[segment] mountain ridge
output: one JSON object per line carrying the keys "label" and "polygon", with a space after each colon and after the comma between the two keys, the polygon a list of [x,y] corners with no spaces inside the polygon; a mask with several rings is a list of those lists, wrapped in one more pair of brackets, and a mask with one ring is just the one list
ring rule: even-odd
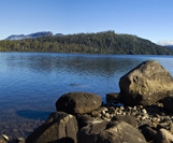
{"label": "mountain ridge", "polygon": [[51,31],[40,31],[42,32],[37,32],[29,34],[26,35],[22,34],[17,35],[15,34],[9,36],[4,40],[17,40],[32,39],[41,37],[50,36],[62,36],[62,34],[60,33],[58,33],[54,35],[53,34]]}
{"label": "mountain ridge", "polygon": [[118,34],[113,31],[103,31],[105,32],[91,33],[86,33],[72,34],[60,36],[43,36],[36,38],[32,38],[20,40],[6,40],[0,41],[0,50],[3,51],[12,51],[33,52],[48,52],[69,53],[77,53],[98,54],[120,54],[141,55],[173,55],[173,50],[170,48],[159,45],[156,44],[146,39],[141,38],[134,35],[126,34]]}
{"label": "mountain ridge", "polygon": [[163,46],[171,49],[173,49],[173,45],[165,45]]}

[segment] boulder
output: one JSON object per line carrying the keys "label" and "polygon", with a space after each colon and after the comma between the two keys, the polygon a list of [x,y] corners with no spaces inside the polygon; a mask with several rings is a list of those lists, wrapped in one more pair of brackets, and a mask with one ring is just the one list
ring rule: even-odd
{"label": "boulder", "polygon": [[114,117],[113,116],[112,120],[121,121],[123,121],[131,125],[135,128],[137,128],[139,124],[136,118],[134,117],[136,116],[130,115],[118,115]]}
{"label": "boulder", "polygon": [[102,130],[103,131],[106,128],[107,124],[107,122],[102,120],[103,121],[99,120],[95,120],[91,123],[90,123],[84,127],[79,130],[78,135],[78,143],[96,143],[98,139],[98,136]]}
{"label": "boulder", "polygon": [[150,105],[172,94],[173,92],[173,79],[170,73],[161,66],[157,61],[153,60],[150,60],[143,62],[139,65],[120,78],[119,84],[120,88],[120,99],[126,104],[130,105],[134,105],[141,104],[145,106]]}
{"label": "boulder", "polygon": [[106,129],[102,130],[98,136],[98,139],[96,143],[126,143],[124,142],[129,143],[146,143],[146,141],[144,137],[137,129],[133,127],[129,124],[125,122],[121,121],[113,121],[109,123],[106,127]]}
{"label": "boulder", "polygon": [[147,124],[140,126],[139,128],[147,141],[149,142],[153,141],[154,138],[157,133],[156,129],[154,129]]}
{"label": "boulder", "polygon": [[172,143],[173,141],[173,136],[170,132],[165,129],[163,129],[163,128],[159,130],[155,136],[154,141],[154,143]]}
{"label": "boulder", "polygon": [[47,120],[30,135],[27,137],[26,142],[27,143],[45,143],[52,142],[50,143],[57,142],[65,142],[65,141],[69,143],[75,143],[77,142],[77,138],[78,126],[77,121],[75,117],[75,116],[62,112],[58,112],[56,113],[52,113]]}
{"label": "boulder", "polygon": [[56,107],[57,111],[61,111],[72,114],[83,114],[88,113],[97,109],[101,106],[102,102],[102,101],[101,97],[95,94],[84,92],[73,92],[62,95],[59,99],[58,99],[56,103]]}

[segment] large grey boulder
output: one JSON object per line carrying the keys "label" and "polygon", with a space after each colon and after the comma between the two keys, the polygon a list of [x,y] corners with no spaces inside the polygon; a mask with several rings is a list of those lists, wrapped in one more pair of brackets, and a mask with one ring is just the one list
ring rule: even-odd
{"label": "large grey boulder", "polygon": [[144,137],[137,129],[133,127],[129,124],[125,122],[121,121],[114,121],[113,123],[113,121],[109,123],[103,131],[102,130],[98,136],[98,139],[96,143],[146,143],[146,141]]}
{"label": "large grey boulder", "polygon": [[26,143],[52,143],[59,142],[57,143],[64,142],[73,143],[77,143],[77,139],[78,125],[77,121],[75,117],[75,116],[62,112],[58,112],[56,113],[52,113],[47,120],[30,135],[28,137],[26,140]]}
{"label": "large grey boulder", "polygon": [[58,99],[56,103],[56,107],[57,111],[61,111],[66,112],[72,114],[83,114],[88,113],[97,109],[101,106],[102,102],[102,101],[101,97],[95,94],[84,92],[72,92],[63,95]]}
{"label": "large grey boulder", "polygon": [[121,93],[120,94],[120,98],[125,104],[132,105],[141,104],[145,106],[150,105],[168,96],[173,93],[173,79],[170,73],[161,66],[157,61],[153,60],[149,60],[144,62],[143,62],[139,65],[126,74],[120,78],[119,84]]}
{"label": "large grey boulder", "polygon": [[84,127],[79,130],[78,135],[78,143],[121,143],[125,142],[132,143],[146,143],[146,141],[143,135],[135,128],[129,124],[125,122],[121,121],[112,121],[110,122],[98,120],[92,120],[94,121],[88,124]]}
{"label": "large grey boulder", "polygon": [[84,127],[79,130],[78,135],[78,143],[96,143],[98,140],[98,136],[102,130],[103,131],[106,128],[107,124],[107,122],[102,120],[93,120],[92,122],[88,124]]}

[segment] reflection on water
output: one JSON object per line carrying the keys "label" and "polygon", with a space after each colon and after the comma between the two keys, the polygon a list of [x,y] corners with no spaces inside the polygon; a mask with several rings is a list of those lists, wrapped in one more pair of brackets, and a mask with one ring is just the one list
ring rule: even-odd
{"label": "reflection on water", "polygon": [[173,73],[173,66],[172,57],[144,56],[133,56],[111,55],[94,55],[72,54],[74,55],[66,54],[40,53],[0,53],[0,114],[1,112],[0,121],[0,130],[12,136],[25,136],[31,132],[35,128],[39,125],[47,118],[50,113],[55,111],[55,103],[58,98],[63,94],[67,92],[76,91],[81,91],[92,92],[98,94],[103,97],[104,101],[106,93],[113,92],[119,92],[118,82],[120,77],[136,66],[143,61],[149,59],[154,59],[160,62],[169,72]]}

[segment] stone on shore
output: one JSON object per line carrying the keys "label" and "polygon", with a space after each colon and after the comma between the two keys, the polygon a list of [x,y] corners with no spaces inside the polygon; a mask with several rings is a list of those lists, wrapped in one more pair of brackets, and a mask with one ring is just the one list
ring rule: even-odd
{"label": "stone on shore", "polygon": [[164,130],[163,128],[159,130],[155,136],[154,143],[172,143],[173,141],[173,136],[170,132],[165,129]]}
{"label": "stone on shore", "polygon": [[3,134],[1,134],[0,137],[0,143],[8,143],[9,139],[9,137],[7,135]]}
{"label": "stone on shore", "polygon": [[139,65],[126,74],[120,78],[119,84],[120,88],[120,97],[123,102],[124,103],[128,105],[134,105],[141,104],[145,106],[150,105],[172,94],[173,92],[173,79],[170,73],[161,66],[157,61],[153,60],[150,60],[143,62]]}
{"label": "stone on shore", "polygon": [[109,123],[103,131],[102,130],[98,136],[98,143],[124,143],[122,142],[131,143],[146,143],[146,141],[144,137],[140,132],[140,131],[133,127],[129,124],[125,122],[121,121],[120,122],[116,121],[113,121]]}
{"label": "stone on shore", "polygon": [[40,143],[57,142],[61,142],[65,141],[70,143],[72,142],[76,143],[77,142],[77,138],[78,126],[77,121],[75,116],[62,112],[56,112],[58,113],[54,113],[50,114],[49,118],[39,127],[30,135],[28,137],[26,140],[26,143]]}
{"label": "stone on shore", "polygon": [[115,116],[112,120],[121,121],[123,121],[131,125],[136,128],[139,126],[138,122],[135,116],[129,115],[119,115]]}
{"label": "stone on shore", "polygon": [[139,127],[139,129],[140,129],[142,134],[144,135],[145,139],[149,142],[153,141],[153,138],[154,140],[156,133],[157,135],[157,131],[151,127],[148,127],[150,126],[146,124]]}
{"label": "stone on shore", "polygon": [[107,122],[102,120],[103,121],[99,120],[94,120],[94,121],[85,126],[79,130],[78,135],[78,143],[96,143],[98,139],[98,136],[102,130],[103,131],[106,128],[107,124]]}
{"label": "stone on shore", "polygon": [[99,108],[101,106],[102,102],[102,98],[99,96],[95,94],[84,92],[73,92],[62,95],[59,99],[58,99],[56,103],[56,107],[57,111],[61,111],[72,114],[83,114],[88,113]]}

